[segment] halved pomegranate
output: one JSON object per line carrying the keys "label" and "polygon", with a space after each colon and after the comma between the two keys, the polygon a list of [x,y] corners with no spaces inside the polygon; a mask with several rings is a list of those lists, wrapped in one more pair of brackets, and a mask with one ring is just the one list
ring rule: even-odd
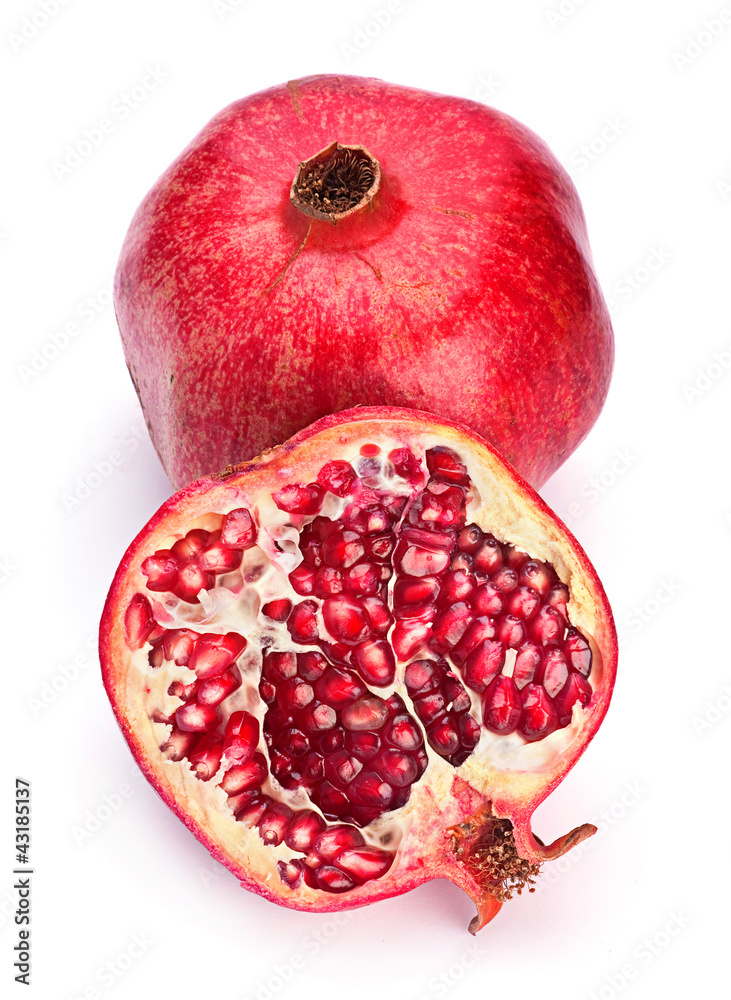
{"label": "halved pomegranate", "polygon": [[605,716],[614,680],[617,645],[612,616],[599,580],[579,545],[530,487],[472,432],[423,412],[383,407],[354,409],[323,419],[260,458],[191,484],[166,503],[129,547],[112,585],[101,625],[101,657],[106,688],[123,732],[149,780],[189,828],[250,890],[295,909],[323,911],[355,906],[404,892],[434,877],[447,877],[467,891],[478,905],[473,932],[494,916],[504,899],[532,882],[542,861],[557,857],[596,829],[586,823],[547,847],[531,831],[531,813],[574,764]]}

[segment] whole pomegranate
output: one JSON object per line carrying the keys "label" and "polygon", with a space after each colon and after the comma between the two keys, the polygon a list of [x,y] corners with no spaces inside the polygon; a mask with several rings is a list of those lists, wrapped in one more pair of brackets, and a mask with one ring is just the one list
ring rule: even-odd
{"label": "whole pomegranate", "polygon": [[478,905],[473,931],[492,918],[512,892],[531,885],[540,865],[596,831],[586,823],[546,847],[531,831],[531,814],[577,760],[605,716],[615,676],[616,634],[602,586],[578,543],[525,482],[474,432],[421,411],[364,407],[327,417],[261,458],[200,480],[169,499],[129,547],[110,590],[101,627],[101,657],[106,688],[124,734],[149,781],[189,828],[249,889],[286,906],[317,912],[352,907],[402,893],[432,878],[446,877],[465,889]]}
{"label": "whole pomegranate", "polygon": [[357,77],[322,75],[289,82],[234,103],[214,118],[156,183],[138,209],[123,245],[115,282],[116,311],[128,364],[159,456],[174,485],[258,454],[320,417],[356,405],[394,405],[426,409],[468,425],[485,437],[537,488],[583,440],[603,406],[613,363],[612,327],[592,267],[582,208],[572,182],[542,141],[514,119],[480,103]]}

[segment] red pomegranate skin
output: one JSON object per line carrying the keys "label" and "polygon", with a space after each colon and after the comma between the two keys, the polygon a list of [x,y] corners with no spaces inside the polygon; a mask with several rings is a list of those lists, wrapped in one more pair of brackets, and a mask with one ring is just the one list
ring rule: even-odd
{"label": "red pomegranate skin", "polygon": [[[115,282],[115,307],[127,360],[159,456],[174,486],[256,455],[323,416],[356,405],[391,405],[424,409],[468,425],[492,443],[535,488],[543,484],[580,443],[595,422],[605,400],[613,363],[613,337],[608,312],[593,271],[582,206],[569,177],[539,137],[509,116],[476,102],[358,77],[321,75],[288,82],[235,102],[215,117],[153,186],[135,214],[122,249]],[[363,146],[381,163],[381,185],[371,203],[336,223],[306,217],[289,199],[297,165],[333,142]]]}

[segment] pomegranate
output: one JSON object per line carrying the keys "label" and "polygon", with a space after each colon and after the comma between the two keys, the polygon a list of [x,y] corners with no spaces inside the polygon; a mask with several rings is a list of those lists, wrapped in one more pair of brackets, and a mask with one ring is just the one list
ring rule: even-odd
{"label": "pomegranate", "polygon": [[215,117],[155,184],[136,212],[122,249],[115,282],[115,307],[127,360],[161,462],[175,486],[261,453],[320,417],[358,404],[422,408],[470,426],[494,445],[537,489],[586,436],[603,406],[614,359],[610,319],[594,274],[581,204],[568,176],[538,136],[506,114],[472,101],[356,77],[321,75],[290,82],[236,102]]}
{"label": "pomegranate", "polygon": [[475,433],[421,411],[361,407],[325,418],[260,458],[197,481],[166,502],[130,546],[113,581],[100,628],[104,682],[123,733],[148,779],[188,827],[249,889],[286,906],[316,912],[352,907],[407,891],[434,877],[447,877],[470,893],[478,907],[473,932],[494,916],[505,899],[533,882],[540,866],[596,830],[587,823],[546,847],[531,831],[531,813],[575,763],[605,716],[614,680],[617,647],[612,617],[601,584],[580,546],[527,484]]}

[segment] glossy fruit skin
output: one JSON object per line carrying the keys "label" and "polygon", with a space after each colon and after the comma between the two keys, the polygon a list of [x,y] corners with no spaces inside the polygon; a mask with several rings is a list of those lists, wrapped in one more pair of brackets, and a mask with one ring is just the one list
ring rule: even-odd
{"label": "glossy fruit skin", "polygon": [[[110,590],[100,627],[100,653],[104,683],[122,732],[147,779],[199,840],[251,890],[275,902],[301,910],[324,912],[362,905],[406,892],[430,879],[446,877],[468,892],[479,910],[469,929],[475,932],[498,913],[502,900],[482,866],[470,862],[494,816],[509,820],[519,857],[536,864],[554,859],[597,830],[585,823],[547,846],[531,832],[531,814],[569,772],[596,733],[609,707],[616,672],[617,638],[610,609],[600,581],[579,544],[534,491],[487,444],[465,428],[423,412],[394,408],[360,408],[327,417],[258,459],[189,485],[165,503],[127,549]],[[500,508],[510,513],[498,522],[512,531],[522,522],[530,537],[536,532],[547,541],[574,587],[594,635],[597,672],[591,679],[596,686],[588,707],[575,718],[567,745],[540,765],[500,767],[496,762],[450,770],[447,780],[428,778],[414,789],[407,813],[408,833],[400,844],[397,861],[387,874],[341,896],[313,892],[304,887],[294,896],[272,877],[272,868],[257,863],[257,834],[244,831],[231,820],[224,823],[195,795],[196,789],[182,767],[172,767],[158,755],[159,742],[145,708],[146,675],[137,673],[125,637],[125,610],[142,584],[139,566],[145,555],[213,509],[236,507],[242,502],[256,510],[262,490],[270,491],[288,477],[308,480],[346,445],[384,435],[397,445],[410,446],[421,433],[470,456],[473,479],[485,497],[495,488],[495,497],[479,508],[489,516]],[[508,498],[503,509],[496,497]]]}
{"label": "glossy fruit skin", "polygon": [[[583,212],[571,180],[543,142],[518,121],[479,103],[359,77],[319,75],[289,82],[235,102],[215,117],[155,184],[136,212],[122,249],[115,282],[115,307],[127,360],[158,453],[174,486],[256,455],[322,416],[356,405],[391,405],[424,409],[470,426],[494,445],[535,488],[544,483],[586,436],[603,406],[613,365],[613,336],[607,309],[593,271]],[[333,142],[364,146],[381,163],[381,187],[370,205],[336,224],[308,218],[290,203],[290,186],[299,164]]]}

